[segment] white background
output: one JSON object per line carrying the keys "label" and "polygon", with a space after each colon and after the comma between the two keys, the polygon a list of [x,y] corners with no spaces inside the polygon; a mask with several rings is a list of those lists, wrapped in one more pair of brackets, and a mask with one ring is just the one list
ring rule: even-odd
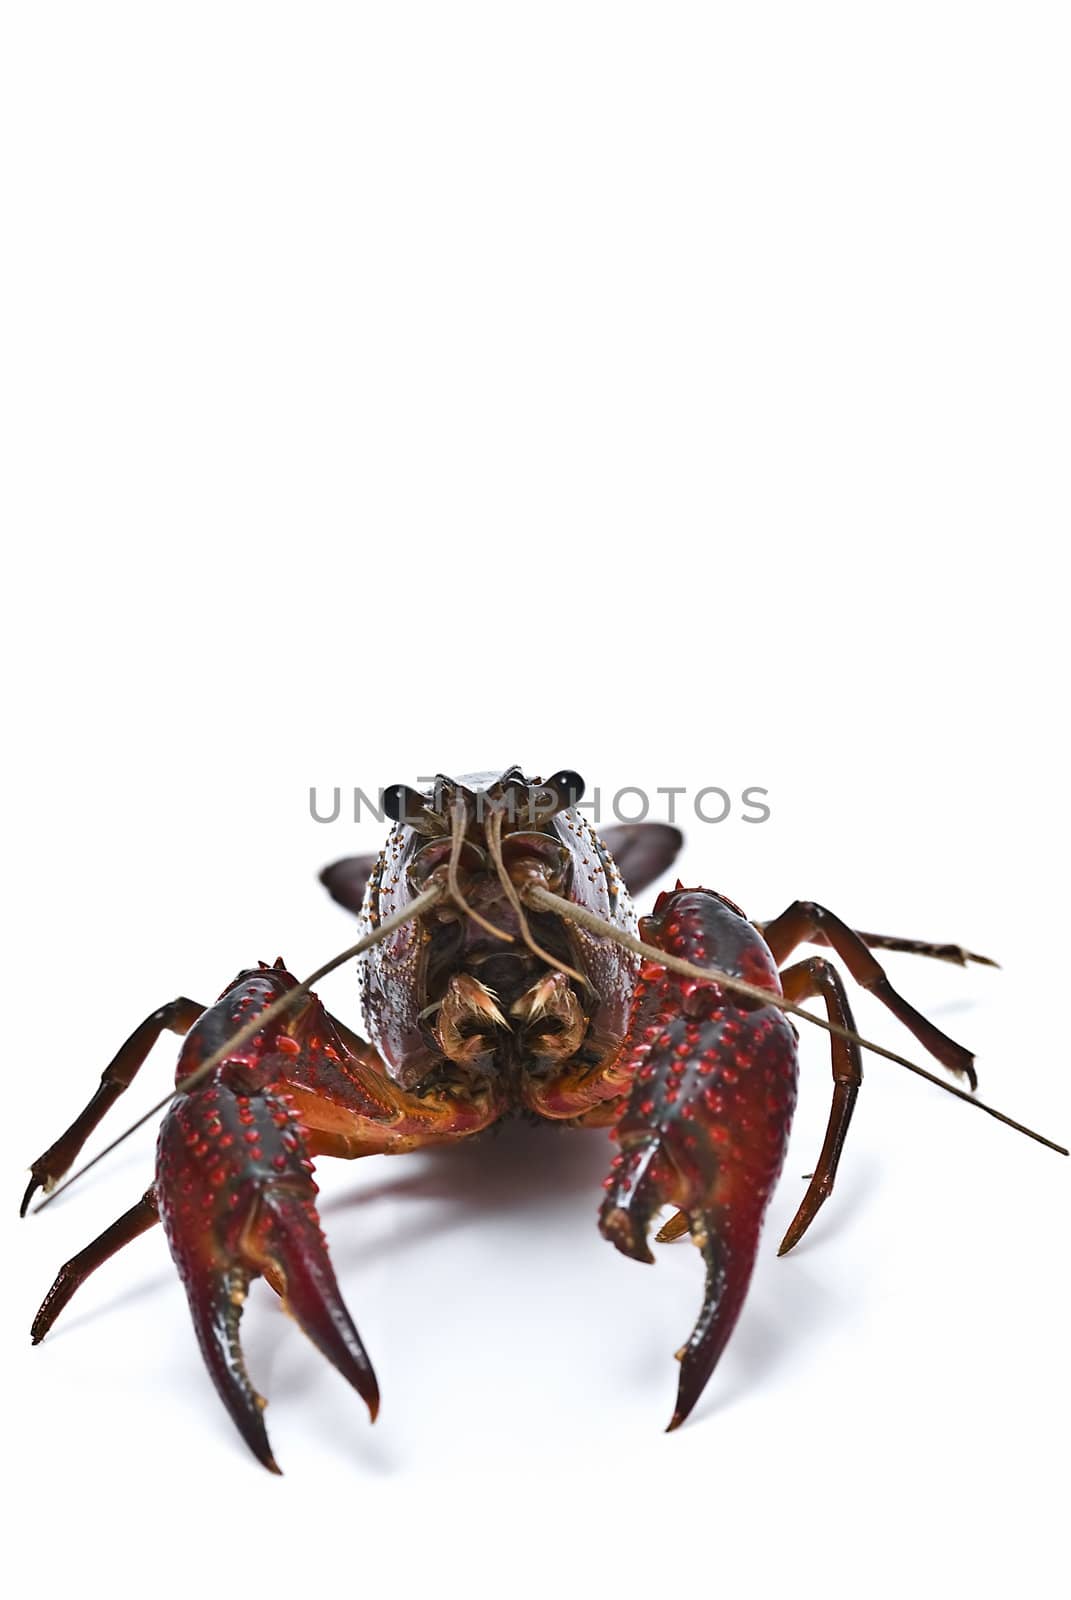
{"label": "white background", "polygon": [[[244,1340],[286,1478],[273,1482],[248,1456],[211,1390],[159,1231],[101,1270],[39,1351],[25,1331],[55,1268],[139,1195],[152,1169],[148,1129],[63,1203],[16,1227],[25,1166],[64,1126],[133,1022],[178,991],[210,999],[242,964],[281,953],[299,974],[353,937],[314,879],[324,861],[377,842],[377,832],[310,820],[308,786],[375,785],[517,761],[533,772],[577,766],[592,784],[767,786],[771,821],[690,827],[683,871],[765,915],[812,895],[863,927],[970,942],[1005,965],[966,972],[890,956],[895,982],[976,1052],[985,1097],[1067,1140],[1066,577],[1068,13],[1060,4],[216,4],[11,6],[1,40],[8,737],[4,1456],[15,1474],[4,1561],[19,1593],[396,1593],[435,1584],[469,1593],[896,1594],[1046,1592],[1061,1582],[1066,1510],[1067,1162],[872,1058],[836,1195],[796,1255],[774,1256],[820,1142],[830,1092],[826,1045],[807,1036],[798,1127],[738,1333],[691,1424],[667,1439],[679,1344],[699,1304],[699,1260],[681,1244],[642,1270],[600,1240],[593,1221],[607,1155],[603,1137],[515,1131],[459,1151],[322,1170],[324,1225],[385,1396],[378,1425],[262,1292],[251,1297]],[[155,1053],[112,1128],[163,1092],[175,1057],[171,1043]],[[859,1024],[895,1048],[918,1048],[879,1007],[859,1001]],[[356,1022],[351,974],[324,985],[327,1003]]]}

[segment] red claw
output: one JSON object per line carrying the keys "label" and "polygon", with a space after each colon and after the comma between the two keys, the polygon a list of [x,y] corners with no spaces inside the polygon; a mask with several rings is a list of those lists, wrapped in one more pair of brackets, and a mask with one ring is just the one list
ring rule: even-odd
{"label": "red claw", "polygon": [[173,1257],[185,1285],[198,1340],[215,1387],[251,1450],[268,1470],[278,1472],[263,1423],[264,1404],[247,1375],[239,1339],[239,1321],[249,1282],[264,1275],[310,1338],[365,1400],[374,1421],[380,1398],[374,1372],[340,1293],[316,1212],[315,1190],[300,1124],[285,1098],[269,1089],[255,1089],[245,1068],[228,1064],[202,1089],[174,1101],[159,1135],[156,1185],[161,1215]]}
{"label": "red claw", "polygon": [[[667,1203],[679,1208],[707,1266],[704,1299],[695,1328],[681,1352],[678,1397],[668,1431],[678,1428],[695,1406],[737,1322],[752,1274],[766,1206],[781,1169],[795,1103],[797,1060],[794,1034],[783,1013],[768,1006],[741,1005],[715,985],[684,984],[668,972],[655,972],[637,987],[629,1038],[634,1070],[633,1088],[615,1131],[620,1147],[601,1212],[600,1229],[622,1252],[637,1260],[653,1261],[646,1235],[655,1213]],[[778,993],[776,972],[753,957],[757,937],[725,901],[704,891],[678,891],[660,898],[647,937],[691,951],[704,946],[730,953],[736,966]],[[667,1236],[677,1237],[683,1229],[675,1218]]]}

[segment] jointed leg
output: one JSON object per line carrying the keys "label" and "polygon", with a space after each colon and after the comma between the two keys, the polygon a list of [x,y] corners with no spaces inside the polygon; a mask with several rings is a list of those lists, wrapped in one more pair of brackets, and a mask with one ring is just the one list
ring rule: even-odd
{"label": "jointed leg", "polygon": [[[822,1205],[832,1191],[841,1154],[862,1079],[861,1051],[855,1041],[832,1035],[830,1039],[834,1085],[833,1099],[823,1146],[807,1191],[778,1251],[783,1256],[799,1242]],[[825,958],[813,957],[781,973],[785,996],[798,1003],[820,996],[824,1001],[828,1019],[854,1032],[855,1024],[840,974]]]}
{"label": "jointed leg", "polygon": [[853,978],[883,1003],[914,1035],[929,1052],[953,1073],[965,1075],[972,1089],[977,1086],[972,1053],[951,1039],[914,1008],[893,988],[884,970],[871,954],[863,938],[827,909],[815,903],[797,901],[764,927],[764,938],[779,966],[799,944],[809,942],[828,943],[844,962]]}
{"label": "jointed leg", "polygon": [[88,1138],[118,1098],[129,1086],[162,1032],[168,1030],[184,1036],[206,1009],[186,997],[178,997],[151,1014],[133,1032],[103,1072],[100,1084],[87,1105],[70,1126],[45,1153],[31,1164],[31,1179],[23,1198],[19,1214],[24,1215],[36,1190],[42,1186],[48,1192],[70,1167]]}
{"label": "jointed leg", "polygon": [[31,1328],[32,1343],[38,1344],[45,1336],[74,1293],[94,1270],[125,1246],[157,1223],[159,1216],[154,1189],[150,1188],[140,1200],[106,1229],[101,1235],[62,1267],[37,1314]]}
{"label": "jointed leg", "polygon": [[[869,949],[880,949],[917,955],[963,966],[973,963],[998,968],[999,963],[953,942],[934,942],[853,930]],[[809,942],[828,946],[831,942],[825,933],[817,930],[811,937]],[[766,925],[758,923],[759,930],[764,932]]]}

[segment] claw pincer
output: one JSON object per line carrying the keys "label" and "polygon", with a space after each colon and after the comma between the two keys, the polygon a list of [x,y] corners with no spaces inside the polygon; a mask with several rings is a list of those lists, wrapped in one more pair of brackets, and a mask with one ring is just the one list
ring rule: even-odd
{"label": "claw pincer", "polygon": [[[615,1135],[620,1145],[599,1219],[602,1233],[633,1259],[653,1261],[646,1235],[655,1212],[667,1203],[680,1209],[707,1265],[706,1287],[699,1319],[680,1355],[679,1393],[670,1429],[677,1427],[691,1411],[717,1363],[741,1310],[754,1265],[764,1212],[783,1165],[796,1098],[797,1058],[795,1033],[783,1013],[649,964],[639,976],[626,1044],[634,1081]],[[648,942],[698,964],[706,962],[781,994],[776,968],[760,936],[735,908],[707,890],[678,890],[661,898],[640,929]]]}
{"label": "claw pincer", "polygon": [[[246,1441],[264,1465],[277,1472],[262,1418],[264,1403],[247,1376],[239,1339],[239,1322],[249,1282],[263,1274],[310,1338],[366,1401],[374,1420],[380,1399],[373,1370],[340,1294],[316,1211],[316,1189],[303,1128],[290,1096],[273,1083],[278,1052],[255,1040],[244,1058],[223,1062],[204,1084],[173,1100],[158,1138],[155,1188],[166,1236],[187,1295],[198,1340],[215,1387]],[[215,1007],[189,1036],[179,1067],[179,1082],[212,1050],[216,1027],[234,1027]],[[271,972],[246,983],[254,1001],[273,997],[286,974]],[[245,999],[239,986],[227,995],[228,1002]]]}

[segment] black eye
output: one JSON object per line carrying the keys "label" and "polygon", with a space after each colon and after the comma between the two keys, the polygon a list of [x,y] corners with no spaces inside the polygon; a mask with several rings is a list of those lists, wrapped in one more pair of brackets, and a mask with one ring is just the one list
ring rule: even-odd
{"label": "black eye", "polygon": [[414,790],[403,784],[394,784],[382,790],[382,804],[386,816],[395,823],[410,821],[418,815],[424,804],[424,797]]}
{"label": "black eye", "polygon": [[576,771],[564,770],[555,774],[549,781],[548,786],[557,792],[561,796],[563,805],[567,807],[575,806],[582,798],[585,791],[585,781]]}

